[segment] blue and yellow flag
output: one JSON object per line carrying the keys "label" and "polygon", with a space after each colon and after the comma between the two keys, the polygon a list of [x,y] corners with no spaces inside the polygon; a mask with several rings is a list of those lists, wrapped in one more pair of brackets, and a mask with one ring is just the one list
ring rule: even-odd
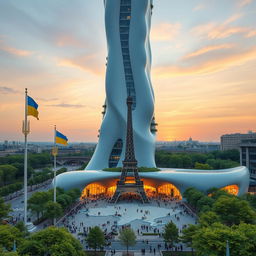
{"label": "blue and yellow flag", "polygon": [[56,143],[66,145],[68,144],[68,138],[64,135],[56,130],[55,141]]}
{"label": "blue and yellow flag", "polygon": [[38,118],[39,113],[37,109],[38,109],[38,104],[29,96],[27,96],[27,115],[29,116],[33,116],[37,118],[39,121],[39,116]]}

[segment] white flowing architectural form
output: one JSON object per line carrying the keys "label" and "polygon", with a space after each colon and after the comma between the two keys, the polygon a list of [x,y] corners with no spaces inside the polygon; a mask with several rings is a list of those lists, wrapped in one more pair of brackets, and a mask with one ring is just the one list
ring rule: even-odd
{"label": "white flowing architectural form", "polygon": [[[149,39],[150,25],[153,5],[151,0],[105,0],[105,19],[108,48],[106,79],[106,98],[104,116],[100,131],[98,144],[91,160],[85,170],[68,172],[58,175],[56,181],[57,186],[66,189],[79,188],[82,192],[82,197],[103,194],[107,194],[111,197],[115,193],[117,181],[120,177],[120,172],[111,172],[102,170],[110,167],[121,167],[125,155],[127,119],[127,111],[126,100],[128,96],[132,96],[132,114],[134,149],[138,167],[155,167],[155,140],[154,97],[150,76],[151,62],[151,53]],[[184,191],[191,186],[203,191],[206,191],[213,187],[226,190],[233,194],[240,195],[247,192],[249,184],[249,173],[246,167],[241,166],[235,168],[219,170],[163,169],[156,172],[140,172],[140,176],[143,182],[144,189],[148,196],[158,194],[162,194],[181,199]]]}
{"label": "white flowing architectural form", "polygon": [[151,65],[151,52],[149,40],[149,35],[151,23],[152,4],[152,0],[105,0],[105,22],[108,50],[106,78],[106,92],[105,113],[100,130],[99,139],[96,149],[91,160],[86,169],[89,170],[100,170],[104,168],[121,166],[124,158],[127,119],[126,118],[127,112],[126,99],[128,95],[133,97],[133,128],[135,151],[136,158],[138,162],[138,166],[151,167],[155,167],[155,162],[154,158],[155,148],[154,109],[154,95],[151,83],[150,73]]}
{"label": "white flowing architectural form", "polygon": [[[144,183],[146,193],[156,192],[162,194],[169,194],[169,196],[172,192],[174,197],[182,198],[182,195],[185,190],[190,187],[194,187],[202,191],[206,191],[214,187],[214,188],[225,189],[231,193],[237,195],[242,195],[248,191],[249,179],[248,169],[243,166],[239,167],[220,170],[205,170],[183,169],[170,169],[164,168],[157,172],[140,172],[140,176]],[[112,195],[116,187],[116,182],[120,176],[120,172],[112,172],[96,170],[78,171],[69,172],[58,175],[57,183],[57,187],[61,187],[65,189],[79,188],[82,191],[88,196],[102,193]]]}

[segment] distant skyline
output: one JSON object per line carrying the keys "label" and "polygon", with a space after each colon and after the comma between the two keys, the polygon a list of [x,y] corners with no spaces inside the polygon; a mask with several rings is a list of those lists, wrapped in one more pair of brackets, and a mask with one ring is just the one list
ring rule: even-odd
{"label": "distant skyline", "polygon": [[[151,43],[153,59],[152,78],[156,101],[155,106],[155,114],[158,125],[157,141],[186,140],[191,136],[194,140],[207,141],[219,141],[221,135],[235,132],[245,133],[256,128],[256,0],[200,0],[154,0],[151,35]],[[51,141],[53,136],[53,125],[67,136],[70,142],[97,142],[97,137],[102,119],[102,108],[105,98],[105,65],[107,53],[105,36],[103,0],[47,0],[43,1],[37,0],[0,0],[0,141],[22,141],[21,125],[24,118],[24,88],[28,87],[29,95],[35,99],[39,106],[39,121],[31,117],[31,128],[30,141]]]}

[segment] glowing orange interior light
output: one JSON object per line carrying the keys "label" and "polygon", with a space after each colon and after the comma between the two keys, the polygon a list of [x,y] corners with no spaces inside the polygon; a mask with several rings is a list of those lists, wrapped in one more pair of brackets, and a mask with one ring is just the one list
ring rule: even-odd
{"label": "glowing orange interior light", "polygon": [[159,187],[158,188],[158,193],[161,194],[162,194],[173,197],[174,198],[181,200],[182,198],[180,191],[172,184],[166,184],[164,185],[163,185]]}
{"label": "glowing orange interior light", "polygon": [[113,196],[116,189],[116,186],[112,186],[108,188],[107,189],[107,195],[111,197]]}
{"label": "glowing orange interior light", "polygon": [[104,186],[94,183],[87,185],[82,192],[82,193],[80,198],[82,199],[87,197],[94,196],[98,195],[103,194],[106,192],[106,188]]}
{"label": "glowing orange interior light", "polygon": [[[182,197],[179,191],[174,185],[170,184],[166,184],[159,187],[155,187],[144,183],[144,189],[148,197],[153,197],[158,194],[164,195],[181,200],[183,198]],[[94,183],[87,185],[83,190],[80,199],[88,198],[103,195],[110,197],[112,197],[114,194],[116,190],[116,185],[108,187],[95,183]],[[125,183],[130,184],[135,183],[135,182],[134,178],[130,179],[126,179]]]}
{"label": "glowing orange interior light", "polygon": [[147,194],[148,197],[151,197],[155,195],[157,191],[158,190],[154,187],[149,185],[144,185],[144,189],[146,194]]}
{"label": "glowing orange interior light", "polygon": [[239,189],[240,188],[236,185],[230,185],[228,186],[227,186],[223,188],[221,188],[221,190],[225,190],[226,191],[230,194],[234,195],[238,195]]}

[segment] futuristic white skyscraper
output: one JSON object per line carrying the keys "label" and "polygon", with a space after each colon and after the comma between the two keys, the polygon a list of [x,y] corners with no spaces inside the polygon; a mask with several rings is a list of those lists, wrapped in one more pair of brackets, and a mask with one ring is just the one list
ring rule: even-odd
{"label": "futuristic white skyscraper", "polygon": [[126,114],[127,112],[126,99],[129,94],[133,99],[133,126],[135,154],[138,162],[138,166],[155,167],[154,153],[155,149],[155,137],[154,108],[154,95],[151,83],[150,73],[151,67],[151,52],[149,38],[151,23],[151,18],[153,5],[151,0],[105,0],[105,22],[108,50],[106,80],[106,98],[104,116],[99,135],[99,141],[93,156],[86,169],[91,170],[100,170],[104,168],[121,166],[124,154],[126,131]]}
{"label": "futuristic white skyscraper", "polygon": [[[120,166],[124,163],[122,171],[126,171],[124,176],[130,178],[133,169],[134,178],[137,174],[134,169],[138,167],[155,167],[154,153],[155,149],[155,144],[154,95],[150,79],[151,55],[149,36],[152,11],[152,0],[105,0],[105,19],[108,48],[106,79],[106,101],[103,121],[100,130],[99,141],[93,156],[85,170],[68,172],[58,175],[56,179],[56,186],[65,189],[79,188],[82,192],[82,198],[87,197],[101,195],[112,197],[116,201],[115,194],[123,188],[126,181],[120,172],[103,171],[104,168]],[[147,172],[140,172],[138,176],[142,179],[135,179],[135,183],[140,185],[137,192],[141,192],[142,186],[148,197],[153,194],[163,194],[181,200],[185,190],[191,186],[206,192],[213,187],[227,190],[234,195],[241,195],[248,191],[249,179],[249,173],[247,167],[241,166],[232,169],[216,170],[206,170],[159,168],[161,171]],[[130,135],[133,146],[131,148],[133,157],[124,162],[126,145],[126,133]],[[131,181],[127,180],[126,188],[131,188]],[[129,95],[129,109],[126,102]],[[133,121],[127,124],[128,119]]]}

